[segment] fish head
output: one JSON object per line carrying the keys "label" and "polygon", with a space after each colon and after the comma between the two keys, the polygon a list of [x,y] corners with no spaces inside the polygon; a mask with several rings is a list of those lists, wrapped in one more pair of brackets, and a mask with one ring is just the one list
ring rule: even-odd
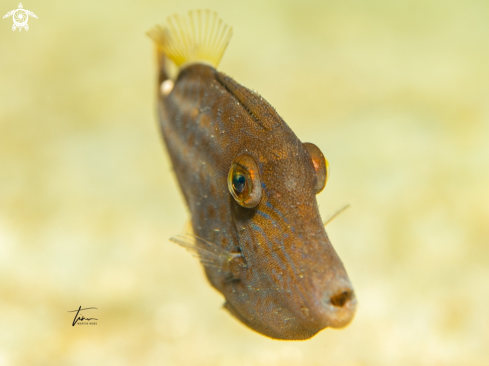
{"label": "fish head", "polygon": [[[311,144],[303,144],[285,123],[277,123],[267,130],[259,126],[248,125],[246,134],[240,139],[241,148],[237,149],[228,175],[229,203],[242,257],[234,260],[242,261],[236,282],[231,280],[225,292],[227,301],[225,307],[234,315],[250,327],[273,338],[284,339],[307,339],[326,327],[338,328],[346,326],[354,317],[357,303],[353,289],[344,266],[327,236],[317,205],[316,194],[324,187],[325,179],[318,156],[322,156],[318,148]],[[239,197],[240,190],[245,192],[245,196]]]}

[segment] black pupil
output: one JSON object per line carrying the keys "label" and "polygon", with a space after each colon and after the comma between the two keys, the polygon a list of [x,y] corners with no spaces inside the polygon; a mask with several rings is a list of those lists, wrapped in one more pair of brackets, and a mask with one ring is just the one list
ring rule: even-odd
{"label": "black pupil", "polygon": [[244,175],[237,173],[236,175],[235,173],[232,179],[232,183],[233,187],[238,194],[241,194],[245,188],[246,183],[246,179]]}

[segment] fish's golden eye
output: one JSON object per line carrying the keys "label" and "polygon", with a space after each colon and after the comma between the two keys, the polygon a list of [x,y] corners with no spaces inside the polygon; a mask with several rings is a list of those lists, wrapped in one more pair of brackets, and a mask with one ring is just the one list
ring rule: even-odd
{"label": "fish's golden eye", "polygon": [[228,176],[228,188],[233,197],[240,206],[248,208],[252,208],[257,206],[261,199],[261,185],[258,168],[253,158],[248,155],[239,155],[232,163]]}
{"label": "fish's golden eye", "polygon": [[311,143],[302,143],[308,152],[310,156],[315,170],[316,176],[316,194],[319,194],[324,188],[329,177],[329,164],[319,148],[315,145]]}

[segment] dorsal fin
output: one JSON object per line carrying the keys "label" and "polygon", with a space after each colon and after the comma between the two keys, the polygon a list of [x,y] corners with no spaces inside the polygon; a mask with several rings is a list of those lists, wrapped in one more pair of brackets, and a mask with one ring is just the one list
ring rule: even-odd
{"label": "dorsal fin", "polygon": [[216,13],[209,10],[197,10],[195,11],[189,11],[188,16],[173,15],[168,17],[166,26],[156,26],[147,33],[155,42],[158,50],[174,62],[180,68],[192,63],[205,63],[217,68],[232,35],[232,28],[223,22]]}
{"label": "dorsal fin", "polygon": [[256,93],[238,83],[230,77],[220,72],[216,72],[216,78],[229,92],[233,94],[246,109],[265,129],[272,130],[282,124],[282,120],[275,110],[266,100]]}

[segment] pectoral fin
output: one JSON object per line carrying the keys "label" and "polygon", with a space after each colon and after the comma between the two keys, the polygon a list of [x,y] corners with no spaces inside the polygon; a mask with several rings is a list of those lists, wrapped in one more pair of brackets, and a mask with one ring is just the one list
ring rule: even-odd
{"label": "pectoral fin", "polygon": [[170,238],[170,241],[174,242],[188,250],[195,257],[197,257],[204,266],[226,271],[229,271],[229,262],[233,259],[242,255],[238,253],[232,253],[202,238],[189,234],[180,235]]}

